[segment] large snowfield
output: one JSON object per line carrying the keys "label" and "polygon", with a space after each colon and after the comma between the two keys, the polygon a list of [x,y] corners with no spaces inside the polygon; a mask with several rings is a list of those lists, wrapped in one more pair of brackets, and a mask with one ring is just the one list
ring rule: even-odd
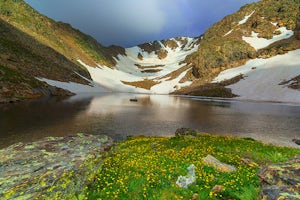
{"label": "large snowfield", "polygon": [[286,102],[300,103],[300,90],[289,89],[287,85],[281,85],[282,82],[291,80],[291,79],[300,75],[300,50],[294,50],[296,51],[291,51],[283,55],[278,55],[267,59],[263,59],[259,58],[248,61],[245,65],[223,71],[215,78],[213,82],[219,82],[225,80],[230,79],[239,75],[243,74],[244,78],[238,82],[232,85],[228,86],[228,88],[231,88],[233,93],[240,96],[236,99],[246,100],[263,101]]}
{"label": "large snowfield", "polygon": [[[173,39],[178,45],[178,47],[174,49],[167,47],[160,43],[164,50],[168,51],[167,57],[160,60],[154,52],[149,53],[144,51],[139,47],[126,48],[126,56],[120,55],[115,59],[117,63],[115,68],[111,68],[99,65],[95,67],[89,66],[80,60],[78,60],[79,63],[87,68],[93,80],[98,84],[113,91],[126,92],[148,93],[161,94],[168,94],[184,86],[188,86],[192,83],[188,81],[180,84],[180,81],[185,75],[189,69],[185,70],[177,77],[172,80],[170,76],[164,77],[167,75],[180,68],[185,66],[187,64],[178,64],[186,58],[186,56],[198,50],[198,45],[195,44],[196,40],[192,38],[186,38],[188,42],[183,49],[182,46],[177,40]],[[157,84],[153,86],[149,90],[122,83],[125,82],[133,82],[142,81],[145,80],[154,80]],[[145,70],[161,70],[156,72],[145,72]],[[137,57],[139,53],[143,56],[142,60]]]}

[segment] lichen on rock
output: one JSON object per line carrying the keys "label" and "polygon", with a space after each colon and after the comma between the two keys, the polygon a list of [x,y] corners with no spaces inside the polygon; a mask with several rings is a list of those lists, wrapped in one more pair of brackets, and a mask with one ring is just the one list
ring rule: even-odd
{"label": "lichen on rock", "polygon": [[81,192],[87,183],[89,178],[101,167],[103,155],[113,144],[113,140],[106,136],[101,136],[81,134],[63,137],[48,137],[39,141],[28,144],[18,143],[4,149],[0,150],[0,199],[33,199],[37,198],[48,199],[71,199],[79,196]]}
{"label": "lichen on rock", "polygon": [[188,170],[188,174],[185,176],[179,176],[176,182],[177,185],[181,188],[188,188],[188,186],[196,181],[195,169],[195,165],[193,164],[192,164],[186,169]]}
{"label": "lichen on rock", "polygon": [[272,164],[264,167],[259,171],[258,175],[260,178],[262,187],[262,191],[260,195],[259,199],[267,200],[280,199],[289,199],[293,200],[300,199],[300,154],[297,157],[288,161],[284,163],[278,164]]}
{"label": "lichen on rock", "polygon": [[206,157],[201,160],[205,163],[203,164],[216,168],[218,171],[225,172],[229,173],[237,170],[235,166],[229,165],[225,163],[220,162],[219,160],[214,157],[210,155],[207,155]]}

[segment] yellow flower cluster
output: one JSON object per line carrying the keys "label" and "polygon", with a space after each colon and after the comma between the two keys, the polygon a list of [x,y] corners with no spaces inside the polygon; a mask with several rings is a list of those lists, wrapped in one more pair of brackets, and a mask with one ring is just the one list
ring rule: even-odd
{"label": "yellow flower cluster", "polygon": [[[119,143],[113,151],[112,155],[107,158],[103,164],[102,169],[94,178],[86,192],[88,199],[176,199],[190,199],[197,194],[197,199],[238,199],[236,194],[244,191],[247,186],[259,187],[257,172],[259,165],[250,164],[246,164],[241,161],[241,157],[249,157],[260,164],[264,162],[263,156],[268,152],[277,151],[281,151],[283,156],[285,151],[292,155],[300,151],[289,151],[283,148],[279,148],[262,144],[252,140],[240,139],[207,135],[201,135],[194,138],[175,137],[173,138],[151,138],[141,137],[132,139]],[[230,173],[224,173],[218,171],[212,167],[206,166],[201,159],[209,154],[213,155],[221,161],[235,166],[237,171]],[[195,164],[197,181],[186,189],[177,187],[176,182],[178,176],[187,174],[187,167],[191,164]],[[225,188],[218,193],[213,192],[212,188],[217,185],[221,185]]]}

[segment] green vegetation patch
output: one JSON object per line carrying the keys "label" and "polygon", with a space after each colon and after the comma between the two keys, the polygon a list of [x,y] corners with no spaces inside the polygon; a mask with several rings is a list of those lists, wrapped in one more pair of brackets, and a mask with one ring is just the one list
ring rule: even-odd
{"label": "green vegetation patch", "polygon": [[41,82],[36,79],[29,77],[26,76],[16,71],[6,67],[0,65],[0,82],[8,82],[13,84],[17,84],[21,82],[23,82],[28,84],[32,87],[39,87],[41,84]]}
{"label": "green vegetation patch", "polygon": [[[279,147],[263,144],[254,140],[215,136],[211,135],[198,135],[194,137],[152,138],[138,137],[140,138],[132,138],[118,144],[112,152],[112,155],[105,160],[103,166],[96,175],[92,178],[86,191],[87,199],[197,199],[257,199],[260,189],[259,179],[257,175],[259,167],[267,163],[274,163],[283,162],[300,153],[300,149],[294,149]],[[212,167],[205,165],[201,159],[210,154],[222,162],[235,166],[238,170],[231,173],[221,172]],[[187,168],[194,163],[196,170],[196,181],[187,188],[181,188],[176,185],[176,181],[180,175],[185,176],[187,173]],[[222,191],[216,191],[212,189],[217,185]]]}

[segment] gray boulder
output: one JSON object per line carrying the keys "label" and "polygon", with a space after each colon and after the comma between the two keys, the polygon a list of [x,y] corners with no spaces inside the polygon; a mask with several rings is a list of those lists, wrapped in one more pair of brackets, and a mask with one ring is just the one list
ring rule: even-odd
{"label": "gray boulder", "polygon": [[191,135],[192,136],[196,136],[197,134],[197,130],[189,128],[180,128],[175,131],[175,136],[187,136]]}
{"label": "gray boulder", "polygon": [[92,135],[78,134],[78,135],[62,137],[49,137],[36,142],[27,144],[19,143],[0,150],[0,199],[20,199],[24,200],[29,199],[74,199],[82,192],[88,181],[92,176],[101,166],[103,153],[109,149],[113,145],[113,141],[109,137]]}
{"label": "gray boulder", "polygon": [[264,167],[259,171],[258,175],[260,179],[262,190],[259,199],[264,200],[283,199],[296,200],[300,199],[300,154],[296,158],[292,159],[287,162],[279,164],[272,164]]}

